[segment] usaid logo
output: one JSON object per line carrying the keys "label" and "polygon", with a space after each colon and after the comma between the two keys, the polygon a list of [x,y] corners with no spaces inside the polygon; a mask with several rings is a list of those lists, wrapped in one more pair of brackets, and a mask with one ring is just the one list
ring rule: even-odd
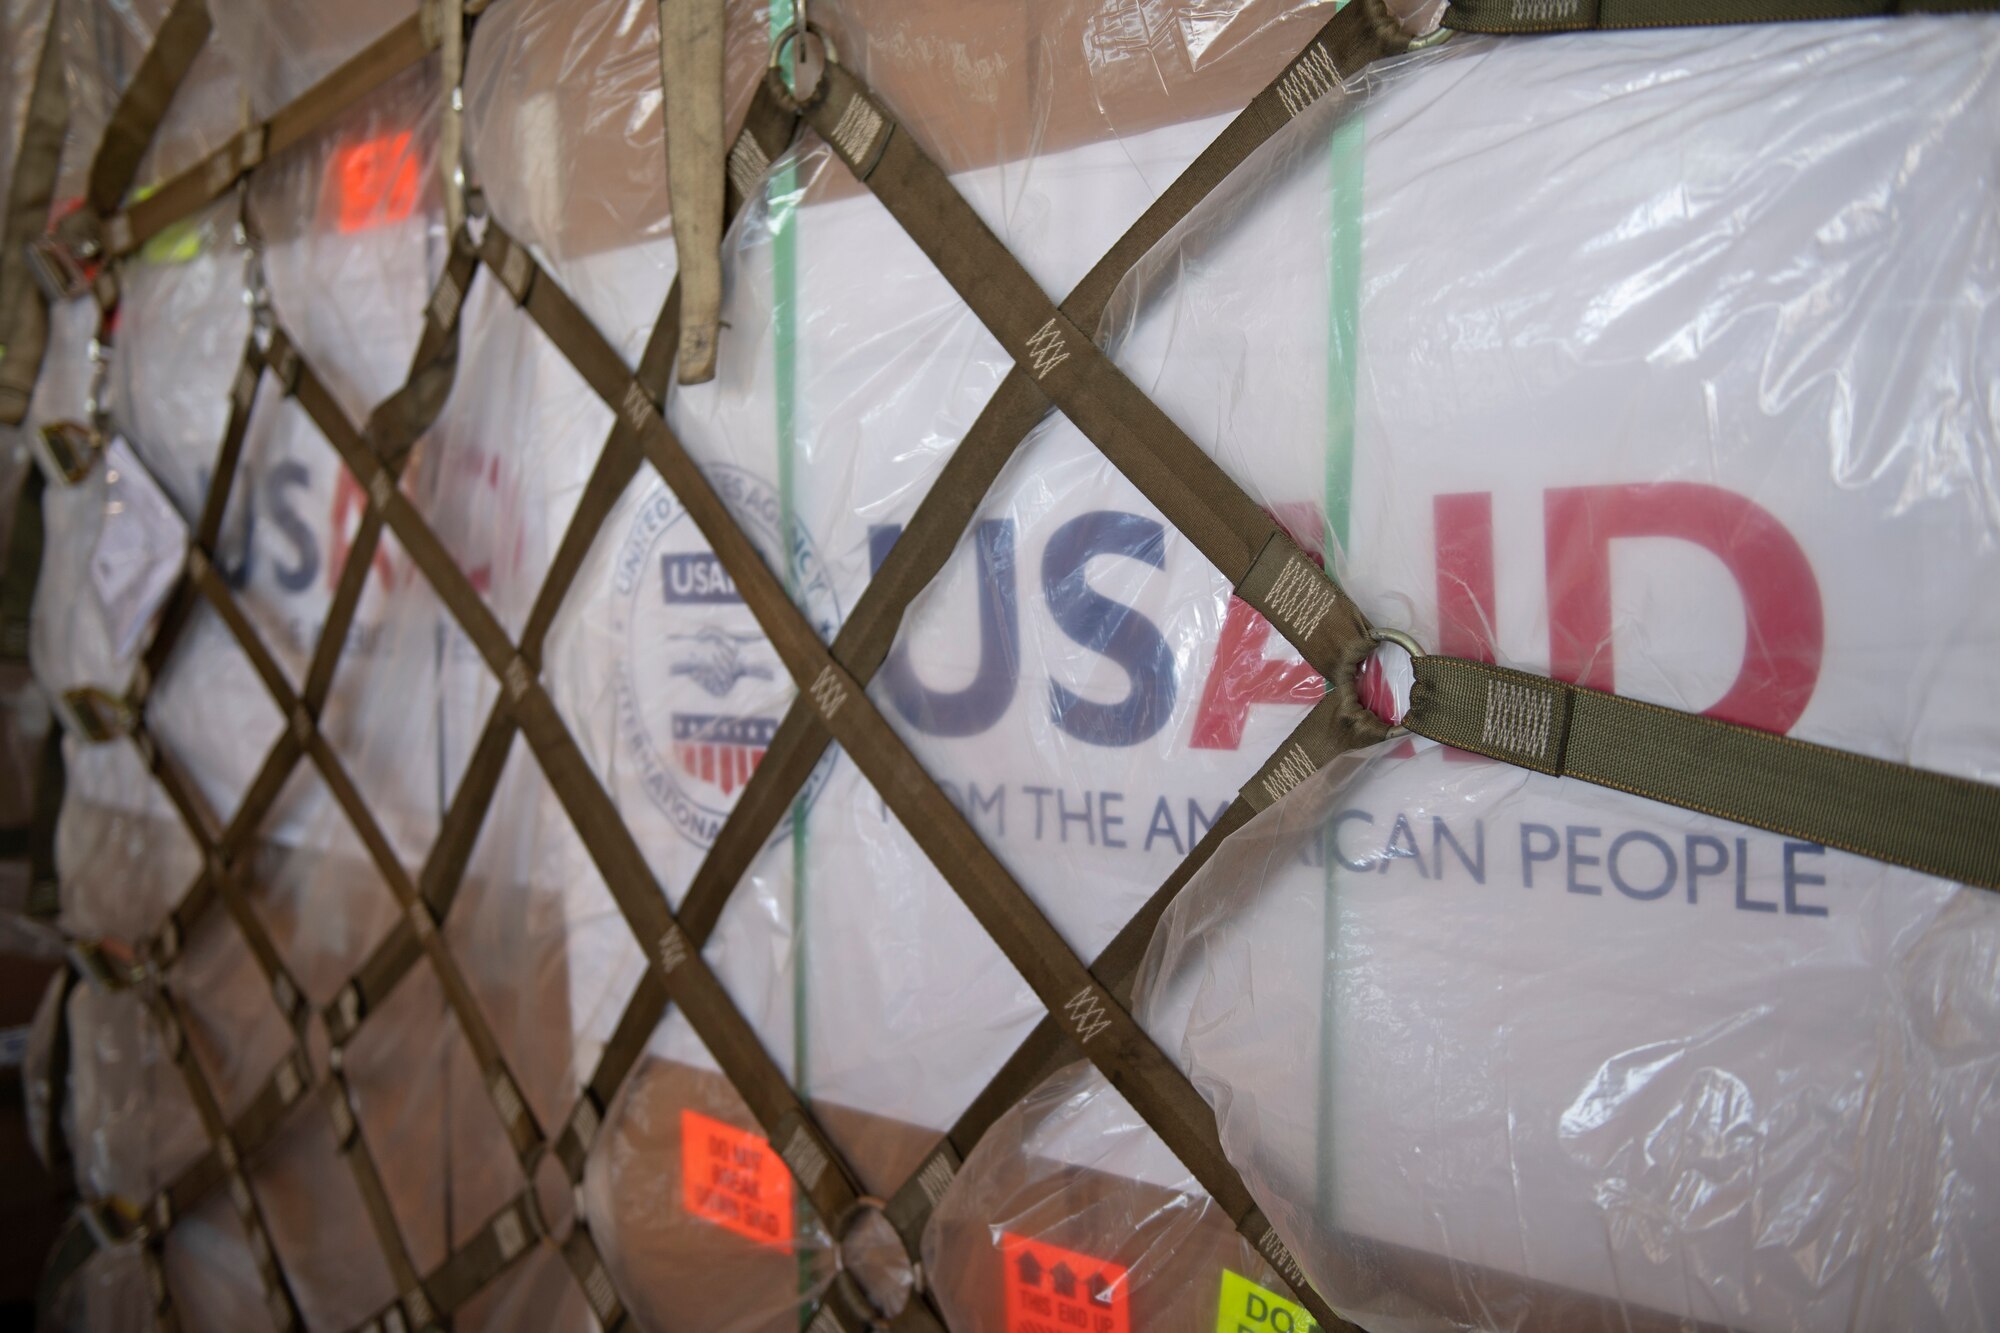
{"label": "usaid logo", "polygon": [[[644,499],[620,549],[613,572],[614,628],[625,644],[611,680],[617,727],[648,795],[682,834],[701,847],[711,846],[732,804],[766,753],[792,693],[788,678],[733,582],[673,494],[658,482]],[[770,487],[742,470],[718,465],[707,472],[710,481],[766,554],[783,549],[781,507]],[[825,569],[808,536],[795,529],[791,544],[796,581],[795,598],[823,638],[830,639],[841,618]],[[814,800],[832,771],[831,750],[807,781],[801,800]]]}

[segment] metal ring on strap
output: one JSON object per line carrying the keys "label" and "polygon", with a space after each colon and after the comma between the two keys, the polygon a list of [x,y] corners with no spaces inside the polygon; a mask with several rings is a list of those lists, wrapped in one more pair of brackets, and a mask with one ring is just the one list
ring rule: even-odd
{"label": "metal ring on strap", "polygon": [[1416,639],[1403,631],[1391,629],[1371,628],[1369,637],[1378,642],[1389,642],[1401,647],[1414,659],[1422,658],[1427,655]]}
{"label": "metal ring on strap", "polygon": [[[854,1314],[866,1320],[873,1333],[889,1333],[892,1327],[891,1318],[879,1309],[867,1289],[847,1267],[844,1244],[863,1214],[873,1212],[887,1221],[887,1202],[877,1197],[862,1195],[849,1204],[834,1221],[831,1231],[832,1250],[835,1267],[834,1293],[842,1296]],[[912,1256],[909,1267],[914,1279],[908,1299],[916,1300],[924,1290],[921,1264]],[[896,1234],[891,1223],[891,1235]]]}
{"label": "metal ring on strap", "polygon": [[823,76],[804,97],[786,83],[782,69],[785,53],[796,44],[804,51],[804,39],[808,36],[818,39],[826,66],[832,67],[840,64],[836,46],[825,30],[805,17],[805,4],[800,0],[796,7],[793,19],[771,41],[766,76],[780,97],[792,110],[801,111],[815,104],[824,91],[825,83]]}
{"label": "metal ring on strap", "polygon": [[[1404,649],[1409,655],[1413,662],[1426,656],[1425,651],[1414,637],[1403,631],[1391,629],[1371,628],[1369,632],[1370,638],[1378,643],[1391,643]],[[1396,739],[1410,734],[1408,727],[1400,723],[1392,723],[1384,739]]]}

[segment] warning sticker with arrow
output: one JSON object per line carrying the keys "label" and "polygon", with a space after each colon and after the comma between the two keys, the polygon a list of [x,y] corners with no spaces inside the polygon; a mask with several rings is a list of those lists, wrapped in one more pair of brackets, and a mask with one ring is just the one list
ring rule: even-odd
{"label": "warning sticker with arrow", "polygon": [[1130,1333],[1127,1269],[1090,1256],[1009,1233],[1001,1233],[1006,1333]]}

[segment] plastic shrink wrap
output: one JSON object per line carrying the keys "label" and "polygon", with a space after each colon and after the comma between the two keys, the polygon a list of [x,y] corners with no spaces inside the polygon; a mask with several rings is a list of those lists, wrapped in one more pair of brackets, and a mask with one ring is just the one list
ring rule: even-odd
{"label": "plastic shrink wrap", "polygon": [[[1329,551],[1369,613],[1430,643],[1949,771],[1980,773],[1997,749],[1978,654],[1991,646],[1994,232],[1973,204],[1991,194],[1995,36],[1976,22],[1906,22],[1453,45],[1375,76],[1359,113],[1302,117],[1201,212],[1125,292],[1108,330],[1125,368],[1311,548]],[[1236,839],[1175,917],[1147,1020],[1218,1101],[1228,1149],[1334,1304],[1378,1321],[1517,1325],[1590,1301],[1756,1327],[1813,1326],[1928,1299],[1941,1327],[1980,1324],[1978,1202],[1997,1169],[1972,1128],[1992,1094],[1991,954],[1980,904],[1912,875],[1457,757],[1396,747],[1314,818],[1299,798]],[[874,681],[876,701],[1074,948],[1101,949],[1322,689],[1217,574],[1059,415],[1031,435]],[[1008,361],[882,208],[811,136],[775,164],[728,240],[721,377],[669,395],[668,417],[820,631],[835,633]],[[1040,1006],[847,760],[834,752],[732,898],[707,951],[724,983],[871,1190],[893,1190],[1041,1015]],[[1048,291],[1064,292],[1324,17],[1312,7],[1076,4],[991,14],[869,3],[824,15],[843,51]],[[544,681],[675,903],[793,695],[786,675],[671,493],[643,471],[610,515],[547,639]],[[467,148],[490,207],[635,365],[671,278],[652,7],[502,0],[481,17],[466,64]],[[969,1164],[925,1247],[940,1300],[969,1327],[1007,1327],[1021,1261],[1107,1279],[1137,1327],[1204,1328],[1272,1278],[1096,1076],[1073,1070],[1016,1109]],[[605,1117],[579,1203],[643,1327],[788,1327],[833,1271],[827,1243],[684,1020],[671,1014]],[[273,308],[354,420],[401,381],[442,256],[434,66],[403,75],[252,180],[247,206]],[[566,1116],[638,979],[643,960],[537,765],[516,746],[444,931],[527,1102],[544,1128]],[[458,385],[403,484],[512,635],[521,632],[612,416],[487,274],[466,295]],[[393,541],[382,545],[319,723],[412,875],[421,868],[494,697],[494,683]],[[417,968],[348,1052],[361,1120],[418,1267],[431,1268],[523,1185],[438,985]],[[185,517],[195,514],[246,333],[246,257],[228,201],[130,265],[110,377],[113,420]],[[266,377],[224,533],[231,585],[295,685],[302,683],[365,503],[329,446]],[[319,776],[302,767],[261,827],[253,903],[317,1009],[387,935],[395,906]],[[200,858],[127,750],[71,746],[64,919],[79,934],[147,934],[196,875]],[[201,1150],[199,1127],[135,1002],[78,990],[74,1118],[88,1193],[143,1197]],[[251,1176],[309,1324],[351,1325],[395,1294],[322,1118],[305,1116]],[[243,97],[263,116],[403,15],[217,9],[220,67],[184,88],[155,151],[231,131]],[[219,622],[199,617],[155,694],[161,738],[226,813],[285,726]],[[203,1061],[233,1107],[257,1089],[288,1035],[240,941],[224,932],[184,963]],[[261,1293],[225,1200],[169,1240],[167,1279],[197,1325],[252,1322]],[[554,1254],[542,1254],[459,1316],[467,1327],[585,1327],[590,1316]],[[72,623],[39,627],[45,682],[120,684],[121,666],[87,599],[46,596]],[[715,1142],[763,1155],[773,1228],[730,1227],[695,1182]],[[92,315],[58,311],[45,411],[81,414]],[[104,502],[64,494],[46,579],[83,581]],[[762,7],[731,8],[731,116],[763,69]],[[77,1283],[95,1325],[144,1278],[111,1254]]]}
{"label": "plastic shrink wrap", "polygon": [[[353,411],[401,382],[419,321],[440,232],[423,148],[435,117],[435,80],[416,70],[259,175],[244,203],[234,194],[154,239],[124,268],[116,325],[101,328],[88,300],[60,306],[30,425],[87,418],[93,398],[104,406],[115,442],[106,464],[130,457],[171,503],[176,542],[199,513],[250,331],[251,235],[260,238],[272,303]],[[359,516],[358,490],[298,408],[265,379],[250,425],[217,566],[295,687],[301,685]],[[436,623],[395,600],[398,552],[376,560],[320,729],[385,822],[385,832],[410,866],[418,865],[435,829],[442,724]],[[149,1199],[209,1147],[189,1094],[138,994],[77,987],[70,1000],[72,1107],[68,1125],[85,1198]],[[59,832],[64,927],[82,938],[131,941],[157,937],[203,870],[200,852],[130,746],[71,743],[67,799]],[[309,1006],[323,1007],[386,931],[395,906],[319,777],[302,768],[280,790],[244,859],[255,912]],[[325,1116],[288,1117],[277,1141],[247,1165],[247,1180],[302,1316],[315,1328],[355,1325],[395,1293]],[[286,724],[223,623],[201,607],[150,693],[148,717],[163,746],[227,824]],[[447,1252],[451,1188],[479,1205],[465,1169],[435,1169],[446,1134],[447,1037],[437,998],[413,991],[404,1021],[380,1030],[415,1052],[390,1073],[380,1052],[356,1049],[353,1083],[415,1255],[434,1265]],[[36,672],[53,691],[91,685],[120,694],[131,677],[143,628],[112,614],[95,566],[131,513],[105,490],[120,483],[109,465],[75,488],[47,492],[50,541],[37,602]],[[209,920],[189,929],[173,976],[194,1051],[227,1117],[237,1117],[280,1071],[293,1036],[241,934]],[[193,1327],[251,1327],[270,1318],[247,1236],[226,1191],[217,1191],[168,1233],[161,1265],[180,1317]],[[182,87],[140,171],[139,194],[234,131],[243,112],[236,70],[211,43]],[[154,1305],[146,1271],[132,1251],[102,1253],[74,1281],[58,1316],[76,1327],[129,1326]]]}
{"label": "plastic shrink wrap", "polygon": [[[1385,78],[1356,122],[1280,153],[1131,291],[1120,360],[1257,495],[1276,508],[1323,481],[1347,584],[1371,615],[1432,645],[1987,781],[1994,776],[1992,410],[1992,33],[1946,24],[1671,34],[1459,49]],[[1230,840],[1167,913],[1141,984],[1141,1016],[1215,1107],[1225,1149],[1322,1294],[1369,1328],[1987,1326],[1997,1297],[1987,1267],[2000,1167],[1984,1129],[2000,1091],[1996,913],[1985,894],[1779,836],[1403,740],[1335,764]],[[1002,1272],[1036,1172],[1090,1165],[1103,1131],[1023,1143],[1010,1134],[976,1151],[928,1237],[937,1270]],[[1190,1281],[1072,1203],[1043,1213],[1071,1247],[1129,1268],[1129,1304]],[[1134,1129],[1101,1080],[1076,1070],[1043,1091],[1075,1119]],[[1244,1317],[1243,1279],[1212,1272],[1197,1302],[1220,1318]],[[950,1314],[989,1319],[998,1299],[952,1295]]]}

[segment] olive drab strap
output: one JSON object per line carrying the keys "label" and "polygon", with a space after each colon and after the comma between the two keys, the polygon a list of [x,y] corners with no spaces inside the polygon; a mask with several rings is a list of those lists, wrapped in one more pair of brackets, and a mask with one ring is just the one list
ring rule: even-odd
{"label": "olive drab strap", "polygon": [[1478,662],[1419,656],[1406,727],[1435,741],[1556,776],[1567,776],[1975,886],[2000,890],[2000,788],[1869,757]]}
{"label": "olive drab strap", "polygon": [[92,160],[85,202],[85,216],[94,219],[114,213],[135,181],[143,157],[174,96],[208,39],[212,25],[205,0],[176,0],[159,27],[144,57],[123,91]]}
{"label": "olive drab strap", "polygon": [[123,211],[108,216],[103,223],[104,251],[113,258],[129,255],[166,228],[190,216],[228,191],[246,172],[312,136],[343,111],[399,73],[421,61],[440,46],[443,26],[440,0],[421,0],[419,10],[266,120],[247,127],[196,165],[164,182],[146,198],[131,201]]}
{"label": "olive drab strap", "polygon": [[27,107],[27,115],[7,192],[4,218],[0,216],[0,424],[17,424],[23,420],[42,363],[48,323],[47,297],[32,272],[28,252],[31,240],[40,236],[47,222],[69,114],[57,13],[52,5]]}
{"label": "olive drab strap", "polygon": [[[2000,789],[1481,664],[1420,656],[1407,726],[1420,735],[1550,774],[1573,776],[1731,820],[1981,886],[2000,889]],[[1246,568],[1241,553],[1271,521],[1245,511],[1249,498],[1045,299],[937,168],[853,77],[835,66],[809,119],[899,220],[991,330],[1086,435],[1236,583],[1237,594],[1262,612],[1335,687],[1350,686],[1356,666],[1373,647],[1372,632],[1338,585],[1280,531],[1270,531]]]}
{"label": "olive drab strap", "polygon": [[[203,0],[177,0],[94,157],[88,215],[70,229],[117,261],[435,50],[445,71],[444,161],[451,247],[434,286],[405,382],[357,424],[285,328],[263,306],[232,386],[229,417],[183,575],[127,689],[79,691],[67,706],[80,743],[132,744],[202,851],[203,867],[150,939],[69,941],[77,978],[142,997],[200,1119],[207,1149],[147,1201],[94,1200],[63,1240],[45,1294],[103,1245],[139,1243],[154,1287],[156,1326],[177,1326],[159,1247],[177,1220],[220,1192],[235,1206],[274,1327],[294,1327],[299,1310],[251,1178],[251,1165],[299,1114],[324,1115],[357,1186],[395,1291],[362,1328],[433,1329],[529,1256],[554,1248],[601,1327],[620,1328],[631,1315],[580,1203],[565,1235],[551,1227],[535,1187],[499,1203],[437,1263],[417,1264],[358,1112],[345,1052],[406,978],[423,969],[436,979],[523,1175],[551,1157],[579,1198],[593,1144],[669,1005],[680,1008],[834,1243],[870,1208],[886,1215],[915,1262],[926,1222],[985,1131],[1056,1067],[1084,1056],[1119,1089],[1323,1327],[1347,1327],[1318,1295],[1223,1153],[1210,1108],[1129,1012],[1139,964],[1163,911],[1224,840],[1336,757],[1392,734],[1355,696],[1355,670],[1381,637],[1339,585],[1098,347],[1098,327],[1118,283],[1253,153],[1315,104],[1349,102],[1369,65],[1415,45],[1379,0],[1349,0],[1161,195],[1060,303],[1047,297],[884,104],[848,71],[799,9],[773,46],[773,67],[818,39],[822,82],[802,95],[774,75],[723,155],[706,64],[720,47],[713,0],[662,0],[669,164],[683,264],[635,370],[500,218],[484,218],[458,158],[464,57],[477,2],[432,0],[310,90],[141,200],[125,198],[154,127],[208,31]],[[1325,677],[1329,688],[1167,879],[1089,965],[1077,958],[868,697],[908,607],[957,549],[997,476],[1051,409],[1062,411]],[[713,246],[804,119],[911,235],[1014,361],[829,644],[820,638],[664,417],[671,380],[698,380],[714,350]],[[1044,1004],[1048,1014],[886,1203],[865,1198],[854,1174],[702,954],[737,885],[836,742]],[[613,506],[647,467],[674,491],[743,597],[799,691],[675,912],[621,813],[542,683],[543,646]],[[1991,887],[2000,887],[2000,794],[1989,788],[1418,649],[1409,730],[1452,745]],[[545,1125],[531,1107],[444,934],[517,738],[540,769],[648,962],[637,987],[567,1113]],[[458,384],[460,311],[481,273],[519,307],[613,414],[611,425],[518,638],[511,636],[402,487],[405,470]],[[499,686],[424,864],[411,874],[320,724],[376,551],[393,535]],[[214,563],[259,386],[293,398],[369,496],[303,677],[294,687]],[[306,768],[324,785],[398,908],[397,924],[317,1011],[256,913],[258,836],[290,776]],[[213,613],[287,720],[234,811],[217,811],[149,723],[146,696],[201,606]],[[294,1037],[245,1106],[226,1116],[191,1046],[178,966],[191,935],[221,917],[239,933]],[[1772,0],[1467,0],[1445,12],[1446,29],[1510,32],[1892,12],[1880,3],[1783,6]],[[65,112],[59,61],[46,51],[8,210],[0,318],[32,333],[46,316],[13,243],[42,231]],[[840,1269],[801,1317],[811,1333],[942,1329],[927,1290],[886,1314]],[[0,364],[0,415],[24,407],[34,370],[23,356]],[[26,605],[12,590],[0,602],[8,628],[24,622]]]}
{"label": "olive drab strap", "polygon": [[[702,383],[714,378],[721,315],[723,210],[728,151],[723,122],[723,72],[726,19],[724,0],[660,0],[658,11],[669,193],[675,229],[677,265],[681,292],[678,365],[681,383]],[[782,45],[774,42],[774,58]]]}

